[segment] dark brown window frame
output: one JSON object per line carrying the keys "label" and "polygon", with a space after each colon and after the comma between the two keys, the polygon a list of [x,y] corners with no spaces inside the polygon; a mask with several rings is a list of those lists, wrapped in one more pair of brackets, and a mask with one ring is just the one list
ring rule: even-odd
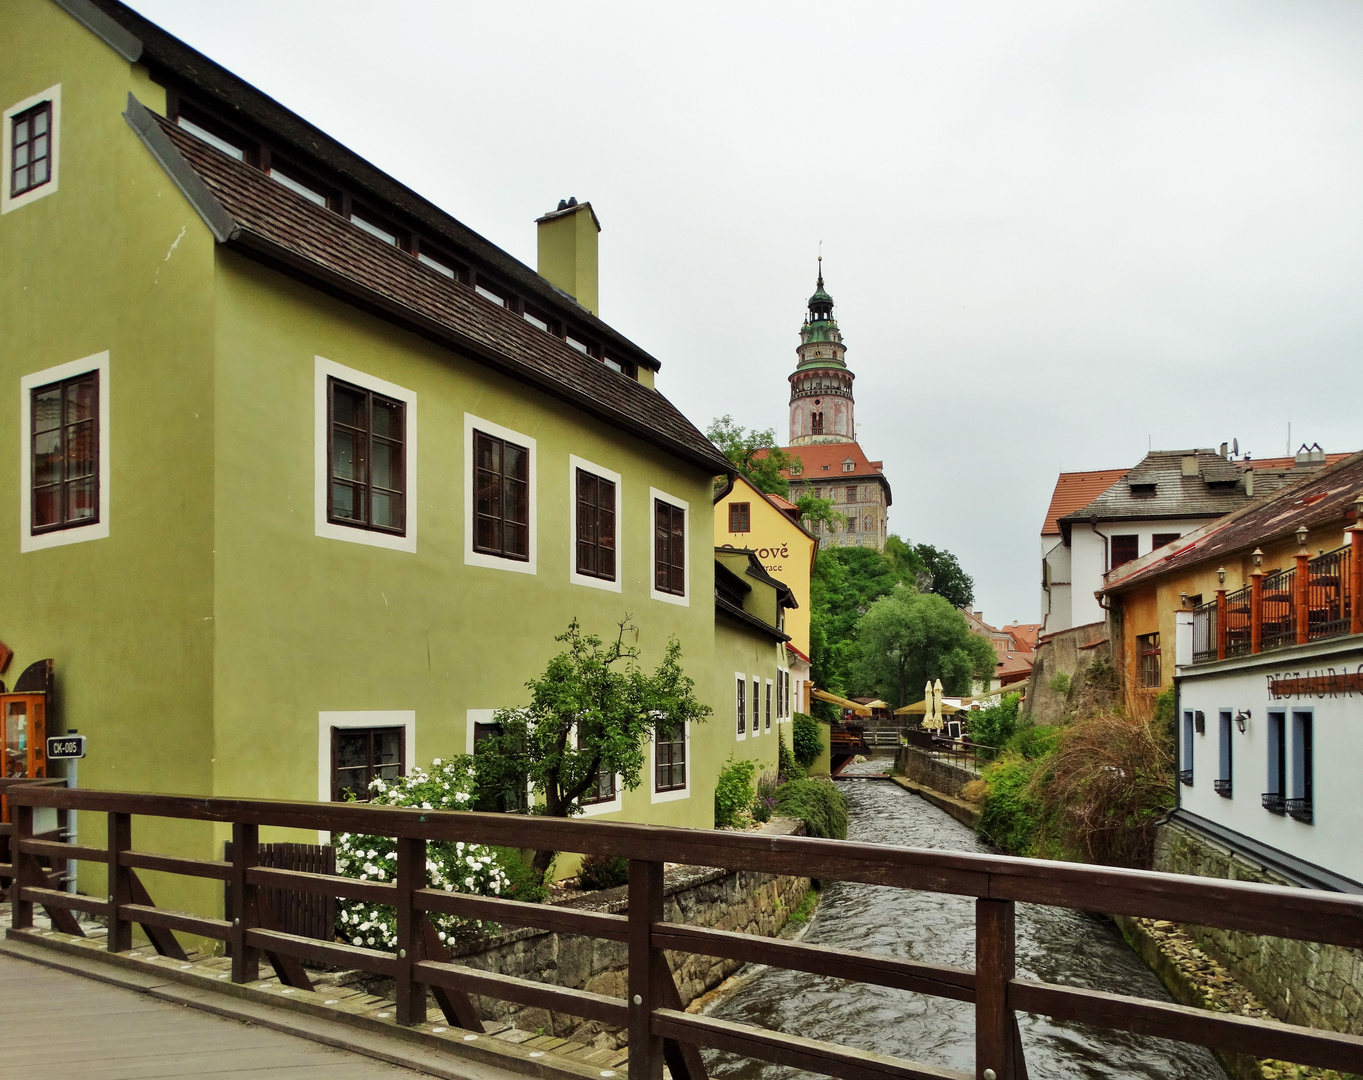
{"label": "dark brown window frame", "polygon": [[[687,766],[686,726],[684,722],[679,724],[665,737],[655,734],[655,755],[654,788],[656,793],[683,790],[687,787]],[[665,769],[669,783],[663,783]],[[678,782],[678,771],[680,771],[680,782]]]}
{"label": "dark brown window frame", "polygon": [[[398,536],[405,536],[408,505],[407,435],[408,403],[328,375],[327,396],[327,519],[329,523]],[[373,428],[373,408],[375,399],[398,410],[398,427],[401,439],[378,436],[381,442],[399,447],[397,467],[401,488],[383,487],[379,490],[400,496],[402,509],[399,526],[375,524],[372,519],[374,485],[371,469],[375,439]],[[363,432],[364,442],[363,481],[338,478],[335,471],[335,392],[338,387],[344,391],[365,396],[365,427],[361,429],[353,425],[342,425],[354,432]],[[338,481],[354,489],[363,491],[364,511],[362,518],[338,516],[335,506],[335,487]]]}
{"label": "dark brown window frame", "polygon": [[[29,449],[30,535],[39,535],[97,524],[100,520],[101,492],[100,471],[100,370],[96,369],[34,388],[30,392]],[[36,443],[40,434],[46,434],[54,430],[60,433],[61,478],[54,484],[38,484],[38,456]],[[88,425],[92,465],[90,474],[72,478],[68,472],[70,464],[69,431],[80,425]],[[90,417],[85,420],[68,421],[68,389],[86,382],[94,384],[94,397]],[[56,427],[37,431],[37,398],[54,390],[59,394],[61,416]],[[70,517],[70,491],[73,484],[89,479],[92,483],[92,516]],[[40,524],[37,519],[40,490],[54,489],[58,490],[59,512],[56,522]]]}
{"label": "dark brown window frame", "polygon": [[[1115,569],[1139,557],[1139,534],[1115,534],[1110,537],[1111,548],[1110,565],[1109,569]],[[1119,562],[1118,547],[1118,541],[1122,541],[1123,555],[1129,547],[1131,554],[1127,557],[1123,557]]]}
{"label": "dark brown window frame", "polygon": [[737,723],[736,734],[741,735],[746,735],[746,703],[747,681],[746,676],[738,675],[736,679],[736,709]]}
{"label": "dark brown window frame", "polygon": [[751,504],[747,502],[734,502],[729,504],[729,533],[746,533],[751,531]]}
{"label": "dark brown window frame", "polygon": [[[406,776],[406,728],[389,726],[367,728],[338,727],[334,725],[331,729],[331,747],[330,784],[332,801],[341,801],[340,769],[338,765],[339,743],[342,735],[367,735],[369,740],[368,759],[365,769],[366,776],[363,788],[366,792],[375,777],[374,740],[379,735],[396,735],[398,748],[398,776]],[[356,767],[350,767],[345,771],[353,771]]]}
{"label": "dark brown window frame", "polygon": [[1156,533],[1152,535],[1152,550],[1154,550],[1176,541],[1180,538],[1182,534],[1176,532],[1174,533]]}
{"label": "dark brown window frame", "polygon": [[765,680],[765,715],[764,730],[768,732],[771,730],[772,722],[772,709],[773,691],[774,689],[772,680]]}
{"label": "dark brown window frame", "polygon": [[[680,596],[686,596],[686,510],[663,499],[654,497],[654,587],[657,592]],[[668,520],[665,526],[661,520],[665,515]]]}
{"label": "dark brown window frame", "polygon": [[[535,497],[530,484],[530,448],[474,428],[472,441],[471,482],[473,486],[473,502],[474,534],[472,538],[472,549],[478,553],[520,562],[529,562],[529,529],[531,500]],[[525,489],[524,504],[525,520],[509,520],[506,512],[508,484],[523,484]],[[496,478],[498,492],[496,512],[484,510],[479,499],[479,473],[486,473],[491,478]],[[505,465],[508,445],[520,452],[525,469],[525,476],[507,476]],[[485,469],[480,466],[480,439],[499,448],[497,469]],[[514,529],[524,529],[525,542],[523,551],[510,550],[506,541],[508,525]],[[496,544],[480,541],[481,526],[485,523],[495,524],[498,540]]]}
{"label": "dark brown window frame", "polygon": [[[575,471],[574,497],[576,501],[575,567],[578,575],[613,582],[617,580],[618,525],[617,512],[617,482],[578,466]],[[590,489],[590,497],[584,497],[584,487]],[[602,542],[608,535],[609,545]]]}
{"label": "dark brown window frame", "polygon": [[1140,686],[1145,689],[1158,688],[1161,684],[1161,650],[1159,632],[1139,636],[1136,638],[1139,662]]}
{"label": "dark brown window frame", "polygon": [[[11,149],[9,182],[11,198],[22,196],[51,182],[53,175],[52,169],[54,141],[52,100],[45,100],[10,117],[10,130],[6,133]],[[46,162],[46,174],[42,180],[33,182],[33,166],[36,161]],[[32,145],[41,137],[46,137],[46,152],[36,158],[32,153]],[[35,134],[32,122],[40,116],[46,119],[46,131]],[[17,140],[18,127],[25,122],[29,125],[26,138],[21,142]],[[16,165],[21,147],[27,151],[25,164]],[[25,175],[21,186],[19,178],[21,171]]]}
{"label": "dark brown window frame", "polygon": [[[616,782],[616,774],[605,768],[601,768],[596,771],[594,788],[590,788],[579,797],[578,804],[582,806],[596,805],[615,802],[620,794]],[[578,749],[581,749],[580,736],[577,740]]]}

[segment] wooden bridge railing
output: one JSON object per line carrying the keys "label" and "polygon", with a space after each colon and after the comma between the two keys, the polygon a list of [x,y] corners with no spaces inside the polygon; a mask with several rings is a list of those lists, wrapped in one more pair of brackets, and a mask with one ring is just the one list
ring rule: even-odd
{"label": "wooden bridge railing", "polygon": [[[519,816],[332,804],[163,796],[33,786],[9,791],[15,813],[16,885],[12,892],[14,928],[31,927],[36,903],[57,917],[75,908],[109,918],[109,951],[129,949],[133,922],[144,926],[157,950],[176,955],[175,931],[232,942],[234,982],[254,980],[262,952],[285,984],[311,987],[300,959],[355,967],[394,978],[399,1023],[424,1021],[429,990],[454,1026],[482,1031],[469,993],[629,1027],[629,1080],[660,1080],[664,1059],[677,1079],[701,1080],[704,1074],[697,1046],[708,1046],[850,1080],[1024,1080],[1026,1073],[1015,1017],[1017,1010],[1356,1073],[1363,1067],[1363,1041],[1360,1037],[1020,978],[1015,973],[1014,905],[1023,902],[1192,923],[1363,949],[1363,896],[995,856],[812,839]],[[667,862],[882,885],[974,897],[976,905],[976,963],[972,968],[927,963],[664,922],[662,865]],[[975,1007],[975,1069],[972,1075],[683,1011],[663,950],[748,961],[954,999]],[[630,861],[628,915],[611,915],[426,889],[425,844],[435,839],[622,856]],[[450,962],[427,916],[440,913],[626,942],[629,962],[628,1000],[477,970]],[[377,882],[257,866],[258,831],[265,826],[396,837],[398,866],[395,882]],[[396,907],[397,942],[394,953],[298,937],[278,930],[264,896],[269,888],[288,888]],[[199,860],[138,851],[132,844],[134,815],[231,824],[232,861]],[[232,906],[223,919],[155,907],[135,874],[142,869],[231,881]],[[42,805],[108,815],[106,846],[73,845],[33,838],[33,809]],[[109,872],[108,898],[73,895],[45,887],[41,857],[102,862]]]}

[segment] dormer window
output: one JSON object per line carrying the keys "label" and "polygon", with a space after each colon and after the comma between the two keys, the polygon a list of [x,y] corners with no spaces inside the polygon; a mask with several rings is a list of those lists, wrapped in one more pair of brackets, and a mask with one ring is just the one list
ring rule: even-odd
{"label": "dormer window", "polygon": [[855,470],[855,462],[849,458],[843,462],[843,466],[842,467],[844,472],[851,472]]}
{"label": "dormer window", "polygon": [[245,149],[227,138],[181,115],[176,119],[179,127],[231,157],[239,161],[244,161],[246,156]]}
{"label": "dormer window", "polygon": [[1131,483],[1130,490],[1133,497],[1151,497],[1156,493],[1156,483]]}
{"label": "dormer window", "polygon": [[302,196],[319,207],[326,208],[329,204],[328,196],[320,190],[320,186],[314,182],[301,179],[296,175],[272,166],[269,172],[270,177],[282,186]]}
{"label": "dormer window", "polygon": [[505,298],[501,295],[487,287],[481,282],[475,283],[475,292],[479,295],[499,306],[503,307],[507,306]]}
{"label": "dormer window", "polygon": [[378,217],[364,212],[352,212],[349,220],[363,231],[390,245],[399,246],[398,232],[397,228]]}

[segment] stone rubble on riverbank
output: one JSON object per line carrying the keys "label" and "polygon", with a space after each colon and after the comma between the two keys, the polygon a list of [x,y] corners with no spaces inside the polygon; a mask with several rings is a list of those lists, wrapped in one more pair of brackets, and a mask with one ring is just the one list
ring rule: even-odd
{"label": "stone rubble on riverbank", "polygon": [[[1199,1005],[1211,1011],[1226,1012],[1266,1020],[1277,1019],[1251,992],[1236,980],[1222,964],[1204,952],[1180,925],[1164,920],[1132,919],[1134,923],[1149,937],[1183,977],[1191,990],[1202,999],[1198,1002],[1185,1002]],[[1270,1059],[1256,1062],[1263,1080],[1343,1080],[1347,1075],[1331,1070],[1318,1069]],[[1233,1067],[1231,1071],[1241,1076],[1244,1070]],[[1225,1061],[1229,1068],[1233,1062]]]}

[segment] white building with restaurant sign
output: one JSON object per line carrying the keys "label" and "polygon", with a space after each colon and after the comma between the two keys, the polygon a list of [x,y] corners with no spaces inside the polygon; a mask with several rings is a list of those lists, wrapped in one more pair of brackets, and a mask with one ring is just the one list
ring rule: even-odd
{"label": "white building with restaurant sign", "polygon": [[1363,663],[1363,638],[1353,635],[1192,665],[1192,612],[1179,615],[1177,701],[1178,808],[1174,816],[1208,837],[1297,884],[1353,892],[1363,891]]}

